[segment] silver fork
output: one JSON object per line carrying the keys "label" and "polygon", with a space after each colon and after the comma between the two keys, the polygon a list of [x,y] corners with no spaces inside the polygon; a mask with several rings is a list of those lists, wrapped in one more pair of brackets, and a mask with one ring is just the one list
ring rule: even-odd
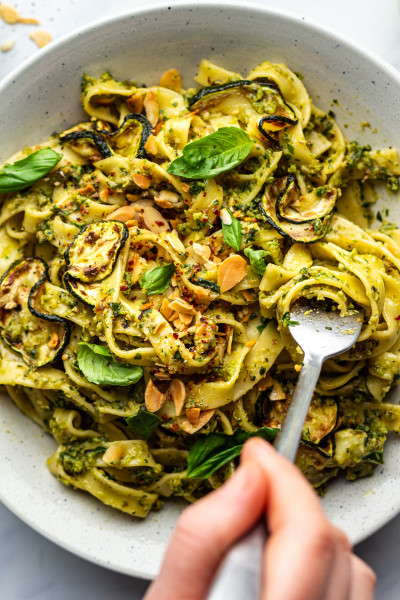
{"label": "silver fork", "polygon": [[[339,355],[352,347],[359,337],[363,320],[363,313],[357,312],[342,317],[338,311],[328,310],[322,302],[301,300],[294,304],[290,313],[290,322],[289,327],[291,335],[303,350],[304,358],[298,381],[282,428],[275,442],[275,446],[278,452],[293,462],[295,459],[304,423],[309,407],[324,361],[329,358]],[[264,522],[259,522],[252,531],[239,541],[230,551],[223,562],[210,591],[208,600],[257,600],[261,594],[262,559],[267,536],[266,528]]]}

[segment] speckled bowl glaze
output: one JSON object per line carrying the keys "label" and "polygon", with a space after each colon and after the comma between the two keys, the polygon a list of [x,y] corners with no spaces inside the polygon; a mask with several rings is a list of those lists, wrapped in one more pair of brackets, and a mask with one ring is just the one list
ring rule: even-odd
{"label": "speckled bowl glaze", "polygon": [[[282,12],[257,6],[202,2],[164,4],[109,19],[80,30],[51,45],[4,80],[0,86],[0,162],[22,147],[44,139],[54,131],[59,131],[77,122],[82,115],[79,99],[80,80],[83,73],[98,75],[106,69],[117,78],[132,78],[140,82],[155,83],[167,68],[177,67],[183,75],[185,86],[190,86],[200,60],[205,57],[243,74],[263,60],[285,63],[304,76],[304,82],[317,105],[328,110],[335,99],[334,110],[340,125],[347,125],[346,136],[375,146],[391,144],[400,148],[400,129],[398,125],[400,102],[400,76],[394,69],[362,49],[315,24]],[[32,527],[63,547],[89,560],[120,572],[148,578],[155,576],[182,504],[166,502],[165,507],[142,522],[108,508],[86,494],[69,489],[52,477],[46,467],[46,460],[55,448],[54,441],[21,413],[4,394],[0,405],[1,439],[0,468],[0,495],[5,504]],[[353,542],[361,541],[400,511],[400,440],[389,439],[385,448],[385,465],[378,468],[372,477],[351,483],[342,480],[331,485],[323,501],[324,508],[333,522],[345,530]],[[395,209],[396,199],[385,197],[380,200],[381,205],[391,209],[391,217],[400,223],[400,211]],[[361,121],[370,121],[377,133],[368,128],[361,130]]]}

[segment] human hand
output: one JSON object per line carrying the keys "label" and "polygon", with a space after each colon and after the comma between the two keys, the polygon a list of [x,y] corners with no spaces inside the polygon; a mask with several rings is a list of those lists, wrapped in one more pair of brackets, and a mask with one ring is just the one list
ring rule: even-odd
{"label": "human hand", "polygon": [[374,600],[375,575],[367,565],[352,553],[349,542],[344,533],[329,522],[324,514],[317,496],[297,467],[278,454],[271,445],[259,438],[251,438],[244,446],[239,467],[230,479],[220,488],[186,509],[178,521],[159,575],[150,587],[144,600],[204,600],[219,566],[230,547],[256,524],[261,517],[267,519],[268,537],[264,555],[262,593],[260,600]]}

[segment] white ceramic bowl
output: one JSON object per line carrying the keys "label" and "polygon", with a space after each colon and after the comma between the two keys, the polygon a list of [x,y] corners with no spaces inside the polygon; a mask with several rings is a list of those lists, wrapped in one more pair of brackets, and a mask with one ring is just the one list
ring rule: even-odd
{"label": "white ceramic bowl", "polygon": [[[400,129],[398,125],[400,98],[400,75],[384,62],[322,27],[277,11],[249,5],[197,2],[183,4],[175,2],[172,6],[164,5],[135,11],[85,28],[53,44],[8,77],[0,86],[0,162],[25,145],[45,139],[54,131],[59,131],[77,122],[82,114],[79,99],[80,80],[83,73],[98,75],[106,69],[117,78],[132,78],[140,82],[155,83],[167,68],[177,67],[184,76],[184,85],[190,86],[200,60],[204,57],[244,74],[261,61],[283,62],[304,75],[304,82],[315,103],[325,109],[331,108],[331,100],[339,100],[333,107],[340,125],[347,124],[346,137],[372,143],[376,147],[389,144],[400,147]],[[166,504],[163,510],[140,522],[106,507],[88,495],[66,488],[50,475],[46,467],[46,459],[53,452],[54,442],[4,398],[0,406],[1,431],[0,476],[1,497],[6,505],[39,532],[66,548],[94,562],[121,572],[151,578],[157,573],[163,553],[182,504]],[[390,439],[385,448],[386,465],[377,469],[373,477],[350,483],[340,481],[331,485],[323,503],[329,517],[348,533],[353,542],[361,541],[400,511],[399,441]],[[361,121],[369,121],[379,132],[372,134],[372,129],[360,130]],[[394,201],[384,197],[381,203],[394,207]],[[390,215],[400,221],[400,213]]]}

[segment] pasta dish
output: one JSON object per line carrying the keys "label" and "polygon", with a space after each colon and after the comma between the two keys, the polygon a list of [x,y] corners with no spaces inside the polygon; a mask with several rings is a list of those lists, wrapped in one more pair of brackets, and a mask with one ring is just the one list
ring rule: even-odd
{"label": "pasta dish", "polygon": [[0,382],[19,409],[53,436],[59,446],[47,462],[51,473],[68,486],[85,490],[106,504],[138,517],[144,517],[165,498],[179,495],[192,502],[220,485],[234,471],[243,443],[254,434],[273,442],[285,417],[302,363],[302,352],[289,333],[292,304],[302,298],[319,300],[343,315],[355,309],[362,310],[364,321],[359,341],[347,352],[325,362],[305,424],[296,462],[311,483],[323,493],[329,480],[343,474],[348,480],[368,475],[383,461],[383,446],[389,431],[400,432],[400,409],[385,398],[400,375],[400,230],[390,223],[384,210],[377,214],[378,227],[372,228],[372,208],[380,185],[397,192],[400,162],[395,148],[375,149],[345,139],[332,111],[324,112],[314,105],[300,77],[283,64],[261,63],[246,78],[203,60],[196,78],[197,88],[183,89],[179,71],[168,69],[157,86],[141,87],[132,81],[117,81],[109,74],[83,78],[81,98],[86,120],[36,146],[25,148],[0,169],[0,353]]}

